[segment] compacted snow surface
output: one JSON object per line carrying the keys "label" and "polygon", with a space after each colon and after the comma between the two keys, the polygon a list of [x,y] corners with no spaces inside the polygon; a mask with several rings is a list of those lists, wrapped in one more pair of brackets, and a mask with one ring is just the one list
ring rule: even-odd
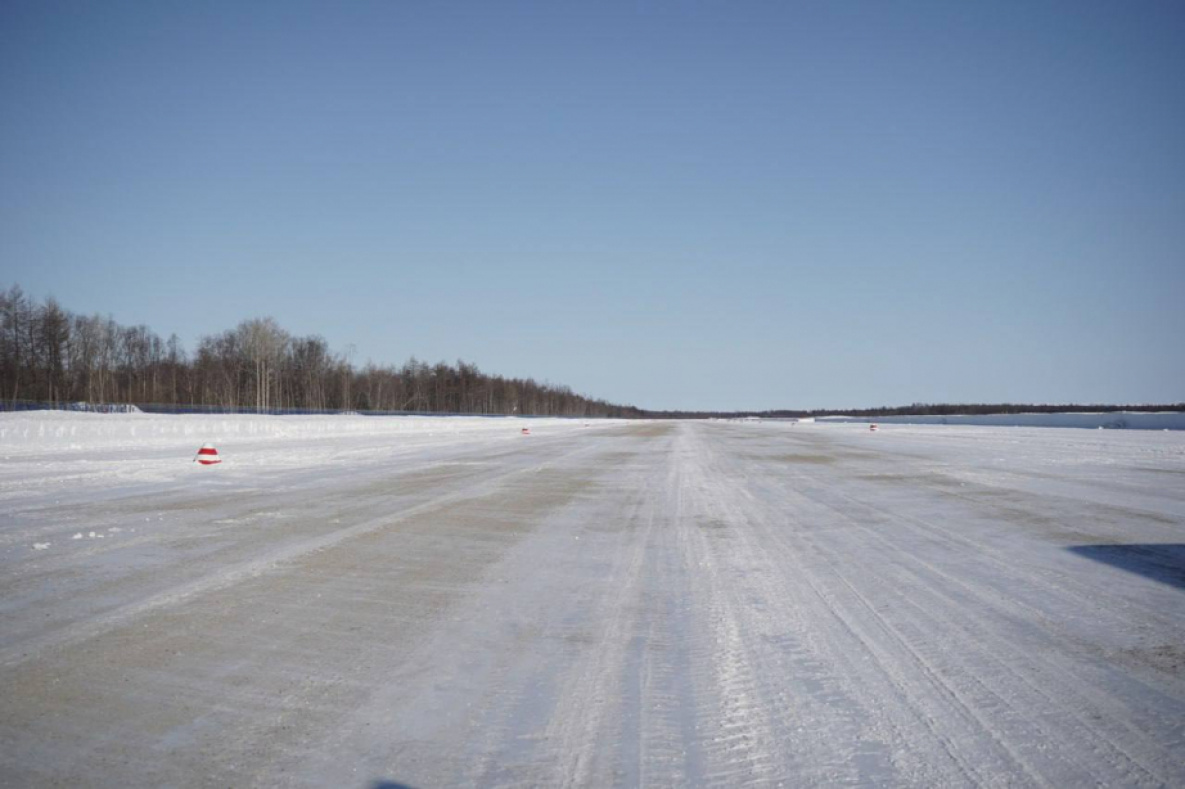
{"label": "compacted snow surface", "polygon": [[[1185,433],[1025,428],[825,424],[466,419],[0,414],[0,785],[201,786],[920,785],[1185,786]],[[224,463],[206,468],[191,461],[206,441],[217,446]]]}

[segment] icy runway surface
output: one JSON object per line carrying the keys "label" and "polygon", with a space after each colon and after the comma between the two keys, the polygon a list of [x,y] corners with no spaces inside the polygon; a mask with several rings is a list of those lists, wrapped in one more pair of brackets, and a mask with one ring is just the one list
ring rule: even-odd
{"label": "icy runway surface", "polygon": [[[1185,786],[1185,433],[977,427],[824,425],[535,421],[483,420],[392,422],[200,417],[7,415],[0,425],[0,785],[175,786],[683,786],[688,785]],[[224,465],[202,469],[189,458],[215,432]]]}

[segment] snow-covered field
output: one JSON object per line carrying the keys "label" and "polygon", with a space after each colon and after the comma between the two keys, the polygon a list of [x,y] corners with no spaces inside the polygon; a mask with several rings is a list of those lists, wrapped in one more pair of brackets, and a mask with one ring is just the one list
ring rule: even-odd
{"label": "snow-covered field", "polygon": [[[0,414],[0,785],[181,786],[926,785],[1185,786],[1185,433],[888,424],[875,434],[861,424],[587,422],[553,420]],[[204,441],[217,445],[225,463],[203,468],[191,460]]]}
{"label": "snow-covered field", "polygon": [[842,417],[820,417],[818,421],[835,423],[848,422],[930,425],[967,425],[1017,427],[1052,427],[1157,430],[1185,430],[1185,412],[1175,411],[1149,412],[1122,412],[982,414],[978,415],[914,415],[886,416],[874,418]]}

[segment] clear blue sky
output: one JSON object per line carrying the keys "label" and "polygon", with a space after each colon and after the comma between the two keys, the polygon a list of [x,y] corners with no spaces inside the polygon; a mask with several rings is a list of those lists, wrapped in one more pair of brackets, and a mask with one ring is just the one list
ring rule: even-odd
{"label": "clear blue sky", "polygon": [[355,345],[357,363],[464,358],[489,371],[566,383],[584,393],[650,408],[750,409],[895,404],[917,401],[1181,401],[1185,391],[1185,2],[526,3],[61,2],[6,0],[0,4],[0,287],[19,282],[31,295],[194,341],[251,317],[271,315],[294,334],[321,333],[335,349]]}

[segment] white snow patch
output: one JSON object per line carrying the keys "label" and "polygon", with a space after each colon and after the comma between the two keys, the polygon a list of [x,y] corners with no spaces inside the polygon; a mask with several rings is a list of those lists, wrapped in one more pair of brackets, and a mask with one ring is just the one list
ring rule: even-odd
{"label": "white snow patch", "polygon": [[1185,430],[1185,412],[1106,412],[1102,413],[1034,413],[967,415],[910,415],[873,417],[819,417],[819,423],[883,423],[929,425],[967,425],[1009,427],[1058,427],[1153,430]]}

